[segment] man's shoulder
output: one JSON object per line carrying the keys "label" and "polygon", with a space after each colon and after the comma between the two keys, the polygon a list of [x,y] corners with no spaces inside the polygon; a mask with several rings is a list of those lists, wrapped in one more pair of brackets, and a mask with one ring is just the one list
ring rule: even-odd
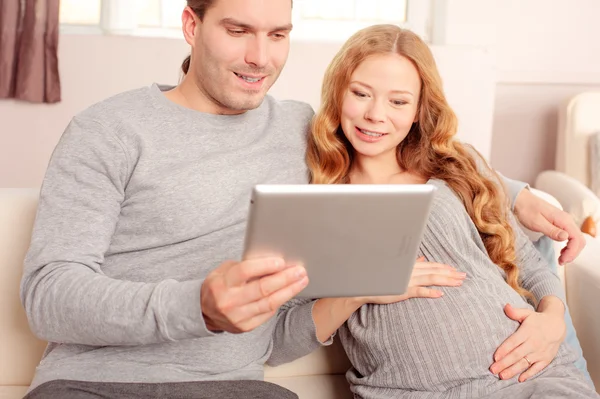
{"label": "man's shoulder", "polygon": [[117,121],[121,118],[131,117],[137,110],[142,110],[150,108],[151,102],[151,86],[145,86],[116,94],[99,101],[89,106],[85,109],[75,115],[75,119],[86,119],[95,121],[102,124],[111,124]]}

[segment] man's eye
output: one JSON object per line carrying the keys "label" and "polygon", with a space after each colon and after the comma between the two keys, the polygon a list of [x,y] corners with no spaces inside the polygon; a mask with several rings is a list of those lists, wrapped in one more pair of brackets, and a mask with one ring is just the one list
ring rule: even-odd
{"label": "man's eye", "polygon": [[233,35],[241,35],[245,33],[245,31],[241,30],[230,30],[232,29],[228,30],[229,33]]}

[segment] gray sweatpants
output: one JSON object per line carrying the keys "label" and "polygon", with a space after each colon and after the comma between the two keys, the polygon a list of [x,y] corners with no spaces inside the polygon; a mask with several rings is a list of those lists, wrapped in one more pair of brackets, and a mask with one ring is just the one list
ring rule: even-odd
{"label": "gray sweatpants", "polygon": [[297,395],[290,391],[275,384],[261,381],[250,380],[246,381],[213,381],[166,383],[115,383],[62,380],[56,380],[42,384],[30,392],[24,399],[58,398],[63,399],[99,399],[103,398],[110,399],[120,398],[127,399],[163,399],[167,398],[172,399],[254,399],[298,399]]}

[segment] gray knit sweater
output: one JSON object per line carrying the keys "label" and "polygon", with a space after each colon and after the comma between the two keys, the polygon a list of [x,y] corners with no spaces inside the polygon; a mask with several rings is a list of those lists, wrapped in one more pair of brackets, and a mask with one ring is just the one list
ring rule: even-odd
{"label": "gray knit sweater", "polygon": [[[389,305],[364,305],[339,329],[339,337],[354,367],[346,374],[356,398],[381,399],[399,398],[424,399],[478,398],[488,396],[495,398],[529,398],[526,388],[546,397],[543,392],[563,390],[559,397],[587,398],[596,397],[573,364],[576,355],[563,344],[555,360],[541,377],[517,386],[516,379],[501,381],[489,371],[494,353],[504,340],[516,331],[519,325],[505,315],[503,308],[508,303],[520,308],[533,307],[505,282],[505,273],[490,260],[476,227],[470,218],[460,200],[444,182],[432,180],[428,183],[438,187],[419,253],[429,261],[449,264],[466,273],[467,277],[462,287],[440,287],[445,296],[434,299],[417,298]],[[564,295],[559,281],[519,227],[511,213],[510,217],[516,234],[517,263],[521,270],[522,285],[533,293],[538,300],[547,295],[554,295],[564,300]],[[304,354],[297,350],[295,356]]]}
{"label": "gray knit sweater", "polygon": [[[206,114],[179,106],[164,97],[157,85],[116,95],[83,111],[72,120],[54,152],[43,185],[31,244],[25,264],[21,296],[33,333],[50,342],[31,387],[56,379],[110,382],[167,382],[263,378],[263,365],[271,350],[271,332],[277,320],[273,319],[248,334],[213,334],[205,328],[200,301],[201,284],[208,273],[226,259],[240,260],[252,186],[261,183],[306,183],[307,173],[304,156],[308,126],[314,112],[309,105],[294,101],[278,101],[268,96],[259,108],[236,116]],[[314,331],[308,330],[304,336],[296,334],[280,338],[290,346],[315,347]],[[299,323],[309,324],[312,317],[310,303],[294,312]]]}

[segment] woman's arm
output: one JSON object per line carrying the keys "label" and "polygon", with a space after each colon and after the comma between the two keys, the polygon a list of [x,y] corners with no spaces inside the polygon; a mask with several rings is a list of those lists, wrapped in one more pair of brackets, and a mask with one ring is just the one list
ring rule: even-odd
{"label": "woman's arm", "polygon": [[466,275],[447,265],[427,262],[417,262],[414,267],[408,289],[404,295],[396,296],[386,296],[343,298],[327,298],[315,300],[307,300],[295,299],[289,302],[280,309],[273,337],[273,348],[267,364],[273,366],[289,362],[306,355],[323,345],[330,345],[338,328],[344,324],[353,313],[363,305],[368,303],[377,304],[387,304],[397,302],[411,298],[439,298],[444,294],[440,291],[427,286],[460,286]]}
{"label": "woman's arm", "polygon": [[336,332],[348,319],[353,313],[366,303],[364,299],[358,298],[324,298],[316,301],[313,310],[313,318],[316,328],[316,334],[319,341],[324,342],[333,337]]}

